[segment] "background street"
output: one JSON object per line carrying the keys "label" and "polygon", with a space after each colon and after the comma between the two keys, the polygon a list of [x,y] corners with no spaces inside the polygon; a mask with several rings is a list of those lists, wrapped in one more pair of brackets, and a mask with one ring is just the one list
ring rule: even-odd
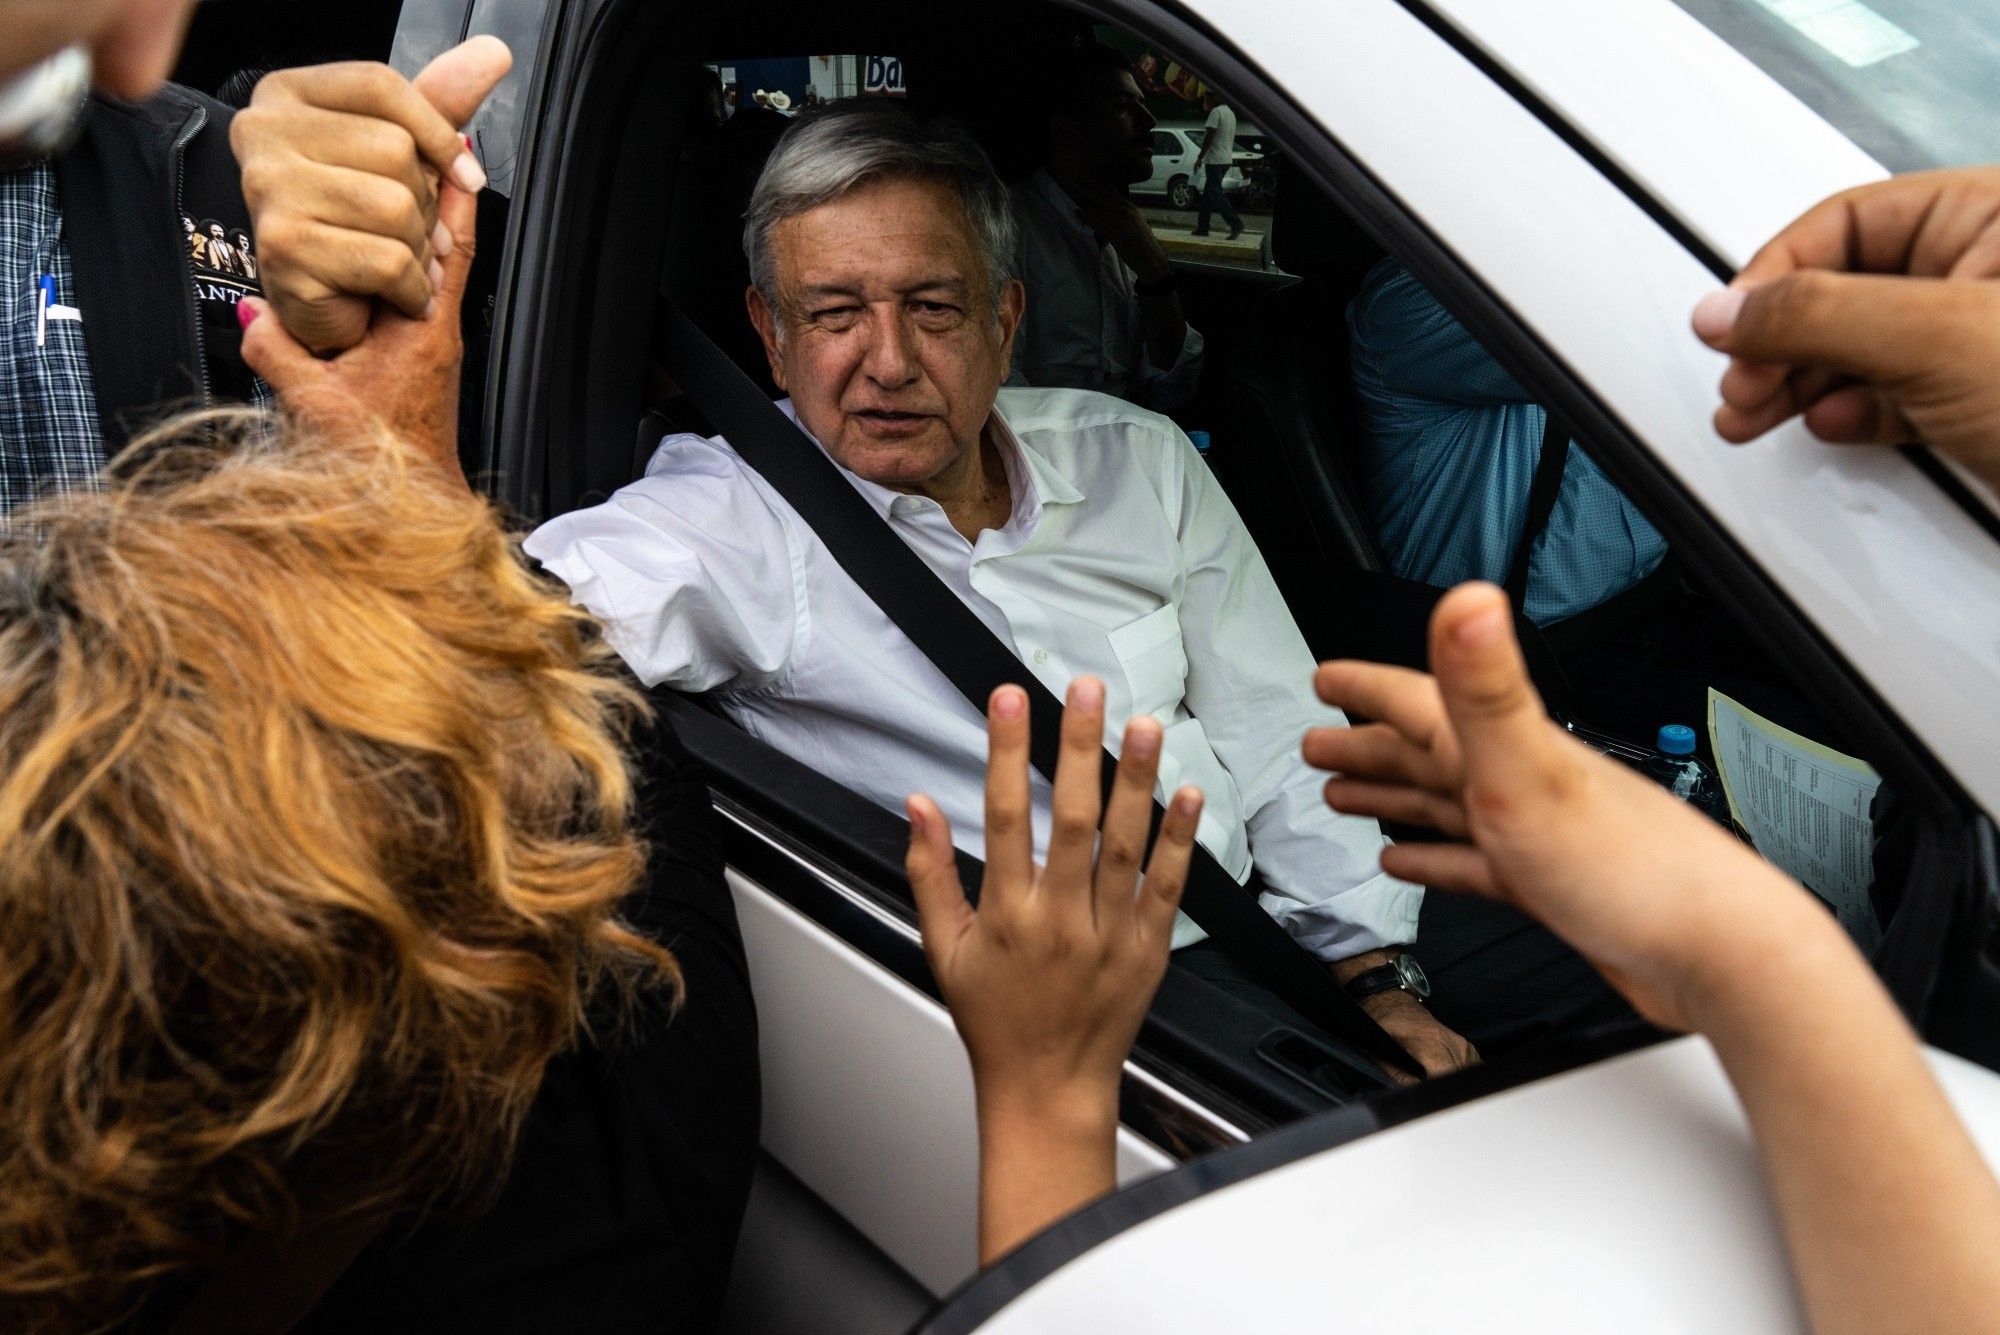
{"label": "background street", "polygon": [[1139,196],[1136,201],[1156,237],[1171,258],[1253,268],[1263,268],[1263,246],[1270,227],[1270,215],[1253,213],[1237,205],[1245,226],[1243,234],[1234,241],[1227,240],[1227,226],[1218,218],[1211,219],[1211,235],[1204,238],[1189,235],[1195,223],[1195,212],[1176,210],[1166,205],[1165,199]]}

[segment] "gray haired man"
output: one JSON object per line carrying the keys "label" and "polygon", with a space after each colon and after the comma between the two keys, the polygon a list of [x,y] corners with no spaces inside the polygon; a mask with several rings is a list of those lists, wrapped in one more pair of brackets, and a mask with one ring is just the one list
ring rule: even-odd
{"label": "gray haired man", "polygon": [[[950,126],[925,126],[881,103],[839,105],[788,132],[762,173],[747,212],[748,309],[791,415],[912,549],[1059,695],[1086,678],[1100,682],[1115,747],[1126,717],[1149,712],[1163,724],[1162,783],[1201,787],[1208,801],[1199,836],[1227,869],[1247,877],[1254,855],[1271,889],[1264,906],[1340,974],[1357,972],[1413,939],[1423,892],[1380,872],[1380,827],[1331,812],[1298,751],[1304,728],[1338,720],[1311,696],[1312,659],[1251,540],[1185,436],[1170,420],[1093,391],[1003,388],[1026,298],[1010,271],[1015,239],[1010,200],[977,146]],[[984,852],[985,721],[847,578],[810,528],[723,441],[678,435],[663,441],[646,474],[603,505],[553,519],[526,547],[606,621],[608,637],[644,681],[712,693],[746,729],[894,810],[916,789],[936,799],[968,852]],[[1460,1066],[1475,1054],[1404,991],[1375,1000],[1381,1018],[1434,1073]],[[1048,848],[1052,792],[1036,781],[1036,855]],[[1183,919],[1175,945],[1193,946],[1201,931]]]}
{"label": "gray haired man", "polygon": [[[1254,858],[1268,885],[1263,906],[1343,981],[1376,971],[1415,938],[1425,893],[1380,871],[1383,834],[1373,821],[1332,813],[1299,750],[1307,728],[1344,721],[1312,696],[1313,660],[1253,542],[1186,436],[1168,419],[1091,390],[1003,388],[1026,297],[1009,271],[1015,242],[1008,196],[978,147],[961,132],[879,102],[840,104],[801,119],[777,146],[752,195],[744,237],[753,282],[745,298],[788,412],[899,537],[1054,691],[1100,692],[1114,748],[1126,718],[1146,712],[1163,724],[1159,777],[1165,791],[1196,785],[1207,797],[1198,837],[1224,867],[1246,879]],[[814,532],[723,439],[674,434],[661,442],[644,475],[601,504],[551,519],[525,546],[605,623],[607,637],[644,682],[712,695],[747,731],[894,811],[916,790],[932,796],[969,853],[983,853],[986,721],[845,574]],[[1471,1044],[1394,986],[1362,1003],[1434,1074],[1477,1059]],[[1052,792],[1036,778],[1033,820],[1037,858],[1049,848]],[[1174,940],[1190,968],[1217,960],[1186,920]]]}

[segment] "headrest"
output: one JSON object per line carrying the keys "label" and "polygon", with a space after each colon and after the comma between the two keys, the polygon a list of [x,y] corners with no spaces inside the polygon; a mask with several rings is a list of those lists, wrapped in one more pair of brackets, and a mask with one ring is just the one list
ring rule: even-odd
{"label": "headrest", "polygon": [[1363,276],[1384,253],[1380,245],[1340,210],[1288,156],[1278,163],[1278,183],[1272,226],[1273,259],[1283,271],[1309,279],[1344,295],[1358,289]]}

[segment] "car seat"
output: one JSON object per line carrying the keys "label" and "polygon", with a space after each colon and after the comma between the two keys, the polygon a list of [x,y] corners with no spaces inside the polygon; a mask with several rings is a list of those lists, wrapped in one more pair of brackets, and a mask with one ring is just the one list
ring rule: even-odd
{"label": "car seat", "polygon": [[748,263],[742,249],[743,218],[754,186],[777,142],[791,122],[774,111],[754,106],[740,109],[720,126],[691,131],[682,146],[669,211],[666,259],[660,289],[766,391],[775,394],[766,357],[745,310],[744,293],[749,281]]}
{"label": "car seat", "polygon": [[1264,294],[1241,325],[1239,345],[1228,359],[1225,375],[1234,433],[1231,450],[1288,485],[1241,489],[1245,521],[1279,571],[1280,585],[1352,570],[1379,571],[1387,568],[1366,508],[1359,451],[1362,436],[1350,380],[1345,307],[1383,251],[1288,160],[1281,163],[1271,240],[1276,265],[1300,280]]}
{"label": "car seat", "polygon": [[[1358,658],[1424,668],[1429,616],[1443,590],[1390,574],[1366,504],[1363,424],[1351,382],[1346,307],[1384,251],[1288,159],[1280,159],[1271,244],[1277,266],[1299,280],[1264,294],[1243,320],[1223,371],[1232,421],[1232,468],[1256,484],[1233,487],[1231,494],[1317,659]],[[1572,692],[1564,673],[1534,624],[1517,614],[1516,625],[1531,676],[1551,707],[1562,708]]]}

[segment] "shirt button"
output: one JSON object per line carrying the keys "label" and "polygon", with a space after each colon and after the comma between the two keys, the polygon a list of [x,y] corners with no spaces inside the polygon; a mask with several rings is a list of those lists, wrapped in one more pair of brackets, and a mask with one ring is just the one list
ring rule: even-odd
{"label": "shirt button", "polygon": [[1036,649],[1033,654],[1033,659],[1036,664],[1044,664],[1048,661],[1049,655],[1047,649]]}

